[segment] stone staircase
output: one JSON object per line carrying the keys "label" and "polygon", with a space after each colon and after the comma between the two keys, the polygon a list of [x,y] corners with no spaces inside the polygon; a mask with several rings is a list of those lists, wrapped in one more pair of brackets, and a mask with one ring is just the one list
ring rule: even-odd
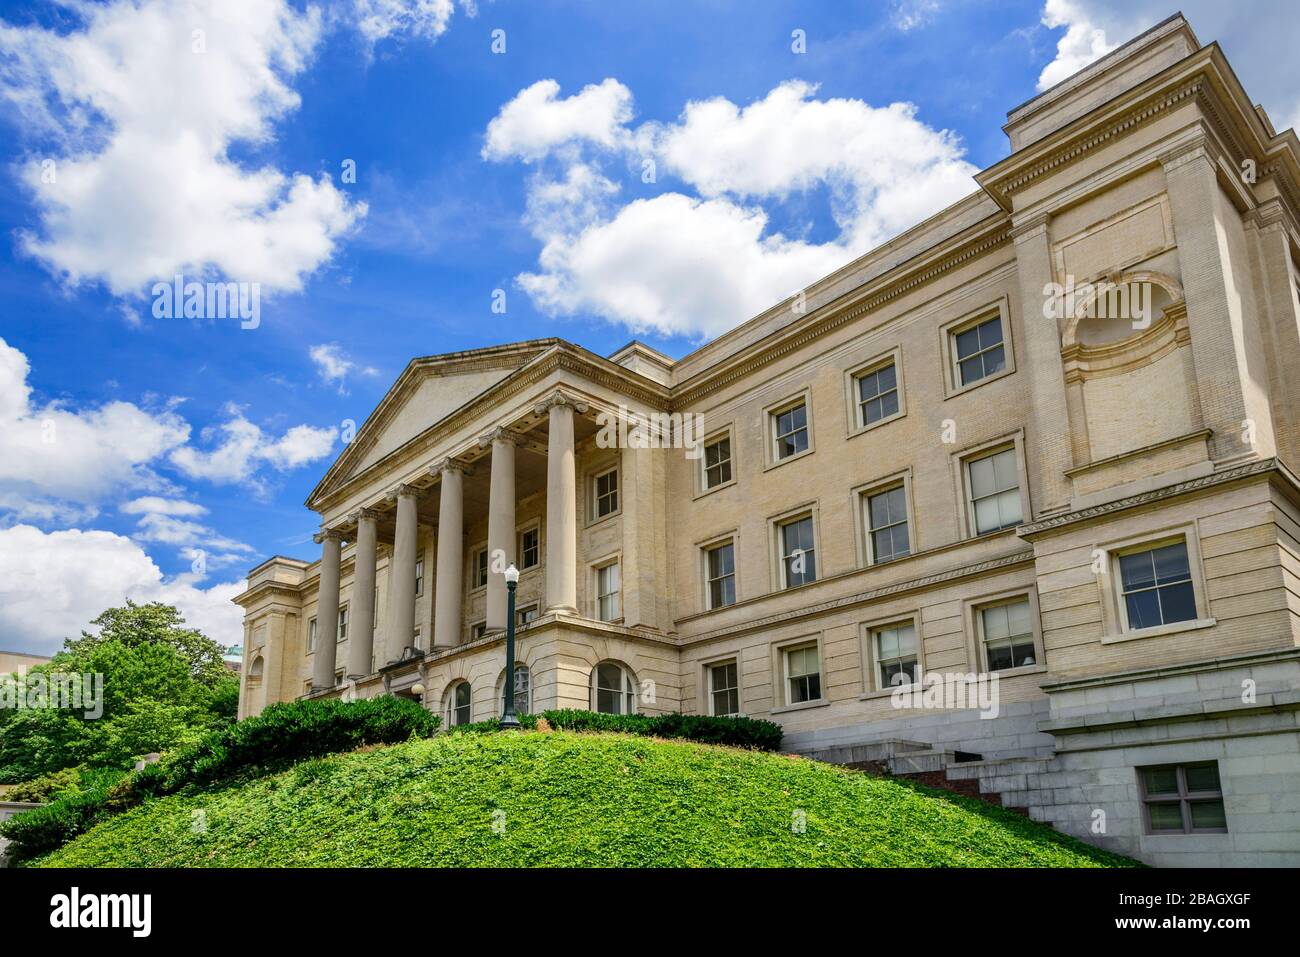
{"label": "stone staircase", "polygon": [[822,749],[806,753],[805,757],[869,773],[887,775],[916,781],[927,786],[979,799],[1045,823],[1051,823],[1046,813],[1052,802],[1051,787],[1041,787],[1053,770],[1054,757],[1019,757],[985,760],[978,753],[938,749],[927,743],[900,739],[889,739],[865,744]]}

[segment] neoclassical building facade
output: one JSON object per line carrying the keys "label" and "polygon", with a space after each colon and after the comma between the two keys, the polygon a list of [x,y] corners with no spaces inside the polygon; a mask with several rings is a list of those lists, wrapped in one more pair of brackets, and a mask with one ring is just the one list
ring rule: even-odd
{"label": "neoclassical building facade", "polygon": [[1175,16],[1008,114],[1009,156],[976,176],[978,190],[948,209],[685,357],[673,360],[635,341],[607,358],[554,338],[414,359],[308,498],[321,520],[319,559],[271,558],[248,574],[241,716],[302,696],[413,695],[453,724],[498,716],[505,682],[506,563],[519,567],[517,692],[522,708],[744,714],[781,722],[791,752],[965,782],[1067,832],[1157,864],[1300,864],[1300,482],[1300,141],[1252,104],[1217,45],[1205,45]]}

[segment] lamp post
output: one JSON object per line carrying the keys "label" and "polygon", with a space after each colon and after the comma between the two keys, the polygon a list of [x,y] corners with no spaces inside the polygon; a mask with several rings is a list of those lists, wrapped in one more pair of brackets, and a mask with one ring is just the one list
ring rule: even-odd
{"label": "lamp post", "polygon": [[515,619],[516,589],[520,574],[517,568],[512,563],[504,572],[507,589],[506,663],[504,690],[504,707],[499,726],[501,730],[519,730],[521,726],[515,712],[514,680],[515,662]]}

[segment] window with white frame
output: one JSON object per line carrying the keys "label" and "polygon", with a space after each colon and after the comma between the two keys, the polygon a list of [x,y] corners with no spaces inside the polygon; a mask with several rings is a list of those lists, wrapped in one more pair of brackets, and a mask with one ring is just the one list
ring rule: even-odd
{"label": "window with white frame", "polygon": [[518,553],[520,557],[520,570],[525,570],[540,565],[540,526],[535,526],[520,532]]}
{"label": "window with white frame", "polygon": [[703,459],[703,489],[708,490],[726,484],[732,480],[732,462],[731,439],[729,433],[705,444]]}
{"label": "window with white frame", "polygon": [[796,404],[770,415],[773,443],[773,460],[779,462],[806,451],[809,447],[808,419],[806,402],[801,401]]}
{"label": "window with white frame", "polygon": [[345,604],[340,607],[338,611],[338,626],[337,630],[336,641],[341,642],[347,638],[349,614],[349,607]]}
{"label": "window with white frame", "polygon": [[488,581],[489,567],[489,553],[487,547],[475,549],[472,556],[471,569],[471,588],[475,589],[485,587]]}
{"label": "window with white frame", "polygon": [[472,690],[469,682],[461,680],[455,683],[448,691],[445,710],[446,724],[450,726],[457,726],[471,723]]}
{"label": "window with white frame", "polygon": [[786,681],[787,705],[819,700],[821,696],[821,678],[818,646],[814,643],[787,649],[783,652]]}
{"label": "window with white frame", "polygon": [[532,603],[516,610],[517,627],[525,627],[539,617],[539,603]]}
{"label": "window with white frame", "polygon": [[1016,450],[1014,445],[968,460],[967,465],[969,490],[975,533],[984,534],[1016,526],[1023,520],[1022,502]]}
{"label": "window with white frame", "polygon": [[779,540],[783,586],[788,588],[816,581],[817,575],[813,521],[813,515],[809,514],[780,523],[777,529]]}
{"label": "window with white frame", "polygon": [[706,583],[708,607],[712,609],[734,604],[736,600],[734,542],[730,540],[705,548]]}
{"label": "window with white frame", "polygon": [[869,559],[872,564],[885,562],[910,555],[910,535],[905,485],[900,483],[891,487],[864,494],[865,519],[868,536]]}
{"label": "window with white frame", "polygon": [[613,562],[599,567],[595,570],[596,592],[596,616],[600,621],[612,622],[621,617],[620,587],[621,587],[619,562]]}
{"label": "window with white frame", "polygon": [[416,597],[422,597],[424,588],[424,563],[423,559],[417,559],[415,566],[415,593]]}
{"label": "window with white frame", "polygon": [[1197,611],[1186,538],[1163,545],[1122,553],[1118,556],[1121,596],[1125,619],[1129,631],[1196,619]]}
{"label": "window with white frame", "polygon": [[617,468],[595,475],[593,482],[594,490],[594,514],[597,519],[610,515],[619,510],[619,500],[618,471]]}
{"label": "window with white frame", "polygon": [[992,672],[1037,664],[1037,653],[1032,620],[1032,611],[1028,596],[1019,598],[979,608],[977,612],[980,636],[983,647],[987,671]]}
{"label": "window with white frame", "polygon": [[487,625],[485,620],[472,625],[470,630],[471,636],[471,640],[476,640],[487,636]]}
{"label": "window with white frame", "polygon": [[636,712],[636,686],[635,677],[630,670],[616,662],[608,661],[597,664],[592,673],[591,684],[592,707],[596,712],[611,714],[631,714]]}
{"label": "window with white frame", "polygon": [[967,386],[998,373],[1007,366],[1001,314],[997,314],[951,332],[953,357],[956,367],[956,384],[960,387]]}
{"label": "window with white frame", "polygon": [[[516,714],[525,714],[530,713],[532,705],[531,700],[531,676],[528,667],[517,663],[514,674],[514,706]],[[503,713],[505,704],[505,683],[503,674],[500,683],[501,704]]]}
{"label": "window with white frame", "polygon": [[872,649],[876,664],[879,689],[885,689],[916,683],[920,679],[918,639],[914,620],[872,629],[871,633]]}
{"label": "window with white frame", "polygon": [[856,398],[858,413],[858,427],[865,427],[895,415],[899,412],[900,406],[896,366],[893,360],[887,363],[855,376]]}
{"label": "window with white frame", "polygon": [[1217,761],[1137,768],[1147,834],[1167,834],[1222,833],[1228,830],[1221,783]]}
{"label": "window with white frame", "polygon": [[718,716],[736,715],[740,713],[738,674],[737,661],[719,662],[708,666],[710,701],[711,714]]}
{"label": "window with white frame", "polygon": [[317,618],[313,616],[309,619],[308,626],[308,630],[307,649],[308,653],[314,652],[316,643],[317,629]]}

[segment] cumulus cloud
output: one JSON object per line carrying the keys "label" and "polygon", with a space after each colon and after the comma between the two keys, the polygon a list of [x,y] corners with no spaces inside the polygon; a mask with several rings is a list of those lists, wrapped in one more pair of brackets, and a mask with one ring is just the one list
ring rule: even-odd
{"label": "cumulus cloud", "polygon": [[[744,108],[722,97],[688,103],[677,121],[631,127],[632,91],[611,78],[563,99],[554,80],[538,81],[505,104],[487,128],[483,157],[498,161],[513,159],[537,166],[528,183],[526,222],[541,244],[537,271],[521,274],[517,281],[541,309],[556,315],[590,311],[639,331],[704,338],[718,335],[973,190],[974,166],[964,161],[962,145],[952,134],[925,126],[910,103],[875,107],[856,99],[816,99],[816,86],[792,80]],[[770,205],[823,188],[828,192],[838,235],[822,244],[770,230]],[[684,182],[696,195],[675,191],[625,202],[611,167],[646,169],[648,164]]]}
{"label": "cumulus cloud", "polygon": [[306,425],[294,426],[278,437],[269,434],[232,406],[226,410],[230,418],[219,425],[203,430],[200,437],[213,447],[205,449],[188,446],[174,450],[170,456],[171,463],[188,477],[219,483],[246,483],[261,487],[256,474],[261,467],[268,466],[279,471],[286,471],[322,459],[331,452],[338,431],[331,427],[319,428]]}
{"label": "cumulus cloud", "polygon": [[[1184,0],[1179,6],[1202,42],[1219,41],[1251,97],[1265,106],[1278,129],[1300,125],[1300,85],[1295,80],[1294,51],[1300,44],[1300,17],[1279,14],[1278,5],[1270,0],[1237,0],[1229,4],[1219,0]],[[1169,16],[1173,8],[1160,0],[1046,0],[1042,13],[1042,23],[1051,29],[1066,29],[1058,41],[1056,55],[1039,76],[1038,89],[1046,89]]]}
{"label": "cumulus cloud", "polygon": [[103,281],[115,295],[139,294],[147,282],[179,273],[217,273],[241,281],[258,281],[268,290],[299,290],[305,278],[330,258],[338,242],[365,213],[365,205],[351,202],[328,178],[242,164],[231,157],[232,147],[269,142],[275,122],[301,104],[290,82],[305,69],[321,36],[321,15],[315,6],[299,11],[284,0],[119,0],[102,5],[74,4],[67,8],[78,23],[68,32],[0,23],[0,92],[25,118],[33,152],[21,173],[39,212],[40,227],[20,235],[22,247],[67,282]]}
{"label": "cumulus cloud", "polygon": [[128,538],[106,531],[63,530],[48,533],[27,524],[0,530],[0,634],[7,649],[45,654],[57,652],[64,637],[74,637],[105,609],[124,604],[127,597],[138,602],[161,601],[178,606],[190,625],[223,645],[239,644],[242,636],[242,610],[230,601],[245,588],[242,579],[203,587],[189,574],[168,579],[139,545]]}
{"label": "cumulus cloud", "polygon": [[132,537],[139,542],[164,544],[177,547],[182,557],[191,562],[201,558],[201,566],[205,571],[244,561],[255,549],[247,544],[222,535],[212,528],[197,520],[209,511],[197,503],[176,499],[168,499],[156,496],[144,496],[124,503],[118,507],[123,514],[139,516],[136,529]]}
{"label": "cumulus cloud", "polygon": [[578,94],[565,98],[559,98],[560,86],[554,79],[541,80],[522,90],[498,112],[487,128],[482,154],[485,159],[499,160],[518,158],[528,162],[540,159],[559,147],[570,143],[589,143],[607,149],[617,148],[625,142],[628,135],[625,125],[632,119],[632,94],[628,88],[613,78],[607,78],[603,82],[586,86]]}
{"label": "cumulus cloud", "polygon": [[[366,43],[372,47],[384,40],[401,36],[408,36],[433,42],[448,29],[454,13],[453,0],[353,0],[351,12],[355,27]],[[476,14],[476,3],[462,0],[460,7],[470,18]]]}

